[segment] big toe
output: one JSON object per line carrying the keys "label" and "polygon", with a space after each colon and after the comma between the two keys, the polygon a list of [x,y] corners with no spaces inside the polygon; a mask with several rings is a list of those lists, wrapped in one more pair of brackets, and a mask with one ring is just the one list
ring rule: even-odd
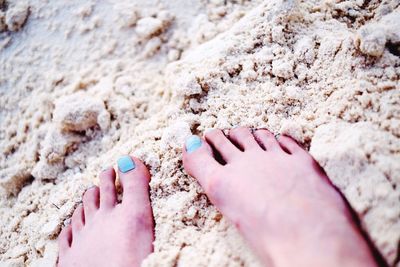
{"label": "big toe", "polygon": [[149,172],[147,168],[139,159],[129,156],[122,156],[118,161],[118,167],[119,175],[121,183],[123,190],[123,195],[122,204],[131,206],[136,210],[140,210],[144,207],[150,209],[149,190],[149,186],[150,176]]}
{"label": "big toe", "polygon": [[205,140],[193,135],[189,137],[186,141],[185,146],[183,150],[183,165],[187,173],[197,179],[203,188],[208,188],[211,180],[213,176],[212,174],[223,166],[214,158],[212,150],[208,143]]}
{"label": "big toe", "polygon": [[154,226],[152,210],[149,195],[149,188],[150,174],[146,166],[137,158],[129,156],[123,156],[118,161],[118,167],[119,175],[123,191],[122,205],[125,209],[127,217],[132,222],[133,226],[137,231],[137,238],[142,242],[141,247],[138,253],[142,253],[143,258],[152,251],[152,243],[154,239],[154,235],[153,230]]}

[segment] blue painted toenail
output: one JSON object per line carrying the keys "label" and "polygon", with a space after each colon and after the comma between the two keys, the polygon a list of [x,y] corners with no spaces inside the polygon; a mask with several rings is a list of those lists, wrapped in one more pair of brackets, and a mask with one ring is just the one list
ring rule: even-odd
{"label": "blue painted toenail", "polygon": [[187,139],[185,144],[187,153],[190,153],[194,151],[200,147],[201,147],[202,143],[201,139],[197,136],[193,135]]}
{"label": "blue painted toenail", "polygon": [[128,172],[132,170],[136,167],[134,162],[130,156],[124,156],[120,158],[119,158],[117,162],[119,170],[123,173],[124,173]]}

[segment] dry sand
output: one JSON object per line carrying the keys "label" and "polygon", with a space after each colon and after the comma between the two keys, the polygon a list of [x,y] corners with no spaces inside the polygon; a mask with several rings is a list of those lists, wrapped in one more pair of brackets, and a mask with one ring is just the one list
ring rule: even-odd
{"label": "dry sand", "polygon": [[180,151],[184,140],[190,133],[201,134],[209,128],[229,128],[233,126],[266,127],[277,133],[288,134],[308,148],[355,210],[363,228],[390,266],[400,266],[400,22],[400,1],[332,1],[247,1],[243,0],[175,1],[86,1],[0,0],[0,262],[0,266],[54,266],[57,255],[56,238],[62,226],[67,223],[84,190],[97,180],[97,174],[103,167],[114,164],[119,155],[131,153],[145,161],[152,173],[151,196],[156,225],[155,251],[145,262],[143,266],[260,266],[257,260],[235,230],[210,203],[195,180],[183,171]]}

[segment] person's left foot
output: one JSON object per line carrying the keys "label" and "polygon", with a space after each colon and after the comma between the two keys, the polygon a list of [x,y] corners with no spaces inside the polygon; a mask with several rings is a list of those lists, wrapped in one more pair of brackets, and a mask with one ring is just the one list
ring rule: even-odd
{"label": "person's left foot", "polygon": [[136,158],[125,156],[118,161],[119,173],[123,190],[123,196],[122,203],[118,205],[115,184],[115,172],[113,168],[107,169],[100,174],[100,187],[94,187],[86,191],[83,197],[83,203],[75,211],[72,217],[71,224],[63,229],[59,236],[59,255],[58,266],[62,267],[67,266],[119,266],[139,266],[145,257],[152,252],[154,236],[153,229],[153,217],[149,197],[149,185],[150,175],[144,164]]}
{"label": "person's left foot", "polygon": [[278,141],[271,132],[262,128],[253,132],[248,128],[238,127],[229,131],[227,137],[222,131],[217,129],[207,132],[204,139],[193,135],[187,139],[183,152],[183,164],[187,173],[197,179],[211,201],[239,230],[268,266],[342,266],[376,266],[369,249],[351,215],[350,211],[341,196],[332,185],[323,170],[307,151],[302,148],[292,139],[286,136],[281,136]]}

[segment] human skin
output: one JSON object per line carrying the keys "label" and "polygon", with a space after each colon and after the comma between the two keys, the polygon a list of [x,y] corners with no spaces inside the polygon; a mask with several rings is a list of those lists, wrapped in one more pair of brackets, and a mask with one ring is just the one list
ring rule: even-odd
{"label": "human skin", "polygon": [[[292,266],[333,266],[377,266],[368,246],[355,223],[345,201],[332,185],[324,172],[312,157],[292,139],[286,136],[281,136],[278,141],[272,133],[263,129],[252,132],[247,128],[239,127],[230,130],[227,137],[221,130],[214,130],[206,134],[204,139],[193,137],[189,138],[183,151],[183,162],[186,171],[198,180],[212,202],[238,229],[266,265],[279,267]],[[216,160],[213,151],[221,155],[224,165]]]}
{"label": "human skin", "polygon": [[58,267],[76,266],[117,267],[139,266],[145,257],[152,252],[154,236],[153,216],[149,198],[149,185],[150,175],[144,164],[136,158],[130,157],[136,168],[128,170],[124,173],[119,170],[119,175],[123,191],[122,203],[117,203],[117,196],[115,184],[116,175],[114,169],[110,167],[100,173],[100,187],[95,186],[89,189],[84,194],[82,204],[76,208],[72,217],[71,224],[63,229],[59,236],[59,256]]}
{"label": "human skin", "polygon": [[[214,130],[206,134],[204,139],[194,136],[189,138],[183,151],[183,161],[186,172],[196,178],[216,207],[237,227],[265,265],[269,267],[304,266],[344,267],[357,266],[369,267],[376,265],[368,246],[354,222],[346,203],[332,185],[324,172],[311,156],[289,137],[281,136],[278,141],[268,130],[258,130],[253,133],[247,128],[240,127],[231,130],[227,138],[221,130]],[[149,185],[150,175],[144,164],[137,158],[126,156],[119,163],[119,175],[123,190],[123,201],[118,204],[115,183],[115,170],[109,167],[100,174],[100,186],[87,190],[83,197],[83,204],[77,207],[72,217],[71,224],[63,229],[59,236],[59,267],[77,266],[139,266],[145,257],[152,252],[154,237],[153,217],[149,197]],[[217,160],[221,156],[223,162]]]}

